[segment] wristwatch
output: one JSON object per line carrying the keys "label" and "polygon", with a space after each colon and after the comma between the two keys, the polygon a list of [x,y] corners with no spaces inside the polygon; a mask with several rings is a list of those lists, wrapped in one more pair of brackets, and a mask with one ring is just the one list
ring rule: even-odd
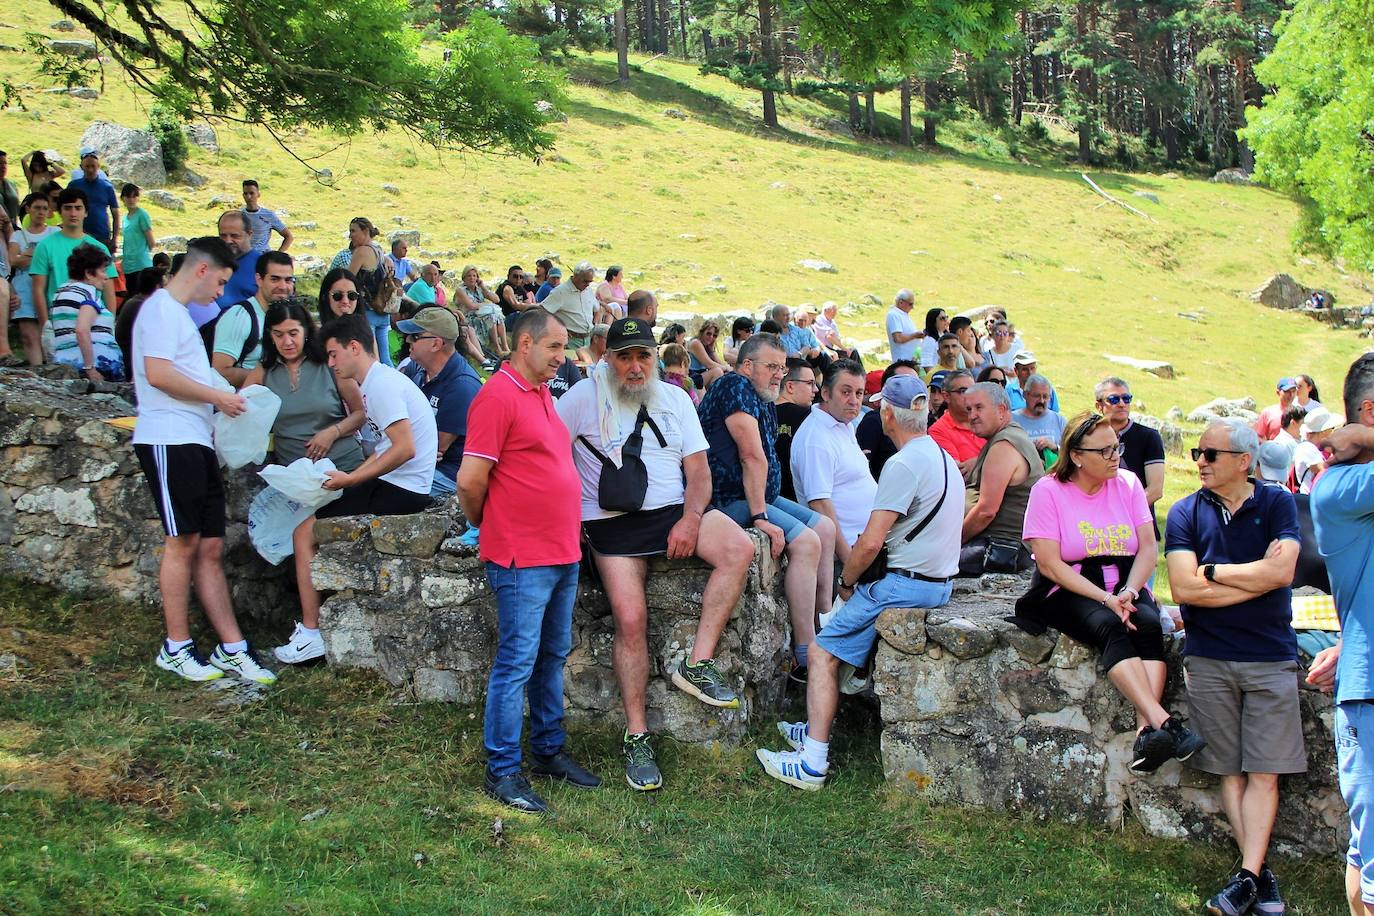
{"label": "wristwatch", "polygon": [[749,526],[754,527],[757,522],[761,520],[767,520],[767,516],[766,513],[758,513],[751,516],[749,520]]}
{"label": "wristwatch", "polygon": [[1203,571],[1205,579],[1210,582],[1215,582],[1215,576],[1216,564],[1207,564],[1203,567]]}

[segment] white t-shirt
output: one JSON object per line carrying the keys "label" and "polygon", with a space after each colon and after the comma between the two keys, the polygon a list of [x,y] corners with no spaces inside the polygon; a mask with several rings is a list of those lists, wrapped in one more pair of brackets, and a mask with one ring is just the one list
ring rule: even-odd
{"label": "white t-shirt", "polygon": [[892,337],[893,332],[900,332],[906,334],[912,333],[917,330],[908,314],[895,306],[889,309],[886,318],[886,329],[891,349],[892,360],[913,359],[917,352],[919,341],[914,339],[903,343],[894,343]]}
{"label": "white t-shirt", "polygon": [[213,447],[213,409],[209,403],[176,399],[150,384],[146,376],[145,356],[169,361],[176,370],[195,382],[216,388],[218,375],[212,369],[202,340],[185,304],[178,301],[165,289],[159,289],[143,303],[134,324],[131,352],[135,390],[138,402],[137,421],[132,441],[136,444],[166,445],[195,444]]}
{"label": "white t-shirt", "polygon": [[[683,457],[707,451],[708,444],[691,400],[682,388],[655,379],[655,391],[647,412],[667,441],[663,448],[647,423],[643,427],[641,456],[648,473],[648,484],[642,510],[652,510],[683,503],[685,492]],[[554,405],[573,441],[573,458],[581,483],[581,517],[584,521],[610,518],[623,514],[602,509],[598,500],[598,488],[602,467],[602,462],[577,439],[583,435],[601,454],[607,454],[599,430],[596,384],[591,378],[574,384]],[[639,408],[618,404],[617,411],[621,435],[629,437]]]}
{"label": "white t-shirt", "polygon": [[393,445],[384,430],[398,420],[409,419],[415,452],[409,460],[380,478],[410,492],[428,494],[431,490],[438,447],[438,435],[433,409],[428,400],[418,387],[397,370],[377,362],[372,366],[361,385],[368,430],[377,441],[373,454],[380,455]]}
{"label": "white t-shirt", "polygon": [[871,475],[867,459],[855,438],[854,425],[836,420],[817,403],[804,423],[797,428],[791,446],[790,463],[797,500],[804,505],[815,499],[831,499],[843,538],[852,546],[869,522],[877,486]]}
{"label": "white t-shirt", "polygon": [[1325,459],[1320,449],[1310,441],[1305,440],[1297,444],[1293,452],[1293,469],[1295,479],[1299,486],[1299,494],[1310,494],[1312,485],[1316,478],[1316,474],[1322,467]]}
{"label": "white t-shirt", "polygon": [[555,315],[563,322],[571,336],[587,337],[591,330],[597,302],[594,290],[590,284],[583,291],[578,291],[573,283],[569,281],[561,284],[552,290],[540,305],[547,311]]}
{"label": "white t-shirt", "polygon": [[938,340],[930,336],[926,336],[920,340],[920,364],[922,368],[927,368],[936,366],[939,362],[938,351]]}
{"label": "white t-shirt", "polygon": [[[900,516],[886,538],[890,566],[932,577],[953,576],[958,570],[964,507],[964,482],[956,463],[928,436],[921,436],[907,443],[883,466],[873,503],[873,509],[897,512]],[[936,516],[911,542],[904,539],[934,508],[946,487],[945,500]]]}

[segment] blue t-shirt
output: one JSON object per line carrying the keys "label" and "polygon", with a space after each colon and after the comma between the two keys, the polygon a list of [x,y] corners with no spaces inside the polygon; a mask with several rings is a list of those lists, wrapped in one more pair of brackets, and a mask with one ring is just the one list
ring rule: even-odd
{"label": "blue t-shirt", "polygon": [[250,243],[253,253],[260,253],[270,249],[271,232],[275,230],[280,234],[285,232],[286,226],[273,210],[260,207],[256,210],[243,210],[244,215],[248,218],[251,232],[251,239]]}
{"label": "blue t-shirt", "polygon": [[216,304],[223,310],[234,304],[251,299],[256,296],[258,286],[256,278],[256,264],[262,252],[251,251],[240,258],[232,275],[225,285],[223,293],[216,300]]}
{"label": "blue t-shirt", "polygon": [[809,349],[818,348],[819,344],[814,334],[809,328],[804,328],[790,322],[785,332],[779,335],[785,347],[788,356],[796,356]]}
{"label": "blue t-shirt", "polygon": [[462,459],[465,441],[468,410],[483,382],[463,357],[454,354],[436,377],[426,380],[425,370],[416,362],[406,368],[406,375],[421,389],[434,411],[437,432],[454,434],[456,438],[445,451],[443,459],[436,464],[436,473],[454,481]]}
{"label": "blue t-shirt", "polygon": [[110,220],[110,209],[118,206],[118,197],[112,183],[107,179],[98,175],[94,181],[89,181],[83,176],[70,180],[68,187],[81,190],[87,196],[87,213],[83,225],[84,231],[88,234],[100,239],[108,239],[111,233]]}
{"label": "blue t-shirt", "polygon": [[556,288],[552,284],[547,281],[540,285],[535,295],[535,302],[543,302],[546,297]]}
{"label": "blue t-shirt", "polygon": [[721,506],[746,498],[743,483],[743,469],[737,446],[725,424],[726,418],[743,411],[756,419],[768,467],[765,489],[765,502],[771,502],[779,496],[781,485],[781,471],[776,449],[777,423],[775,405],[760,398],[749,378],[735,373],[728,373],[709,387],[698,411],[703,430],[709,444],[708,461],[713,484],[712,505]]}
{"label": "blue t-shirt", "polygon": [[[1272,540],[1281,539],[1302,543],[1294,498],[1284,487],[1256,482],[1252,496],[1232,516],[1212,491],[1200,490],[1176,502],[1168,514],[1165,537],[1166,553],[1182,550],[1193,551],[1199,565],[1248,563],[1263,559]],[[1185,603],[1181,605],[1186,634],[1184,654],[1229,661],[1248,662],[1296,661],[1297,655],[1296,637],[1292,628],[1291,588],[1286,586],[1229,607],[1195,607]]]}
{"label": "blue t-shirt", "polygon": [[1327,469],[1313,485],[1310,499],[1317,546],[1325,562],[1341,625],[1342,645],[1336,680],[1336,701],[1341,702],[1374,699],[1374,582],[1374,463],[1333,466]]}

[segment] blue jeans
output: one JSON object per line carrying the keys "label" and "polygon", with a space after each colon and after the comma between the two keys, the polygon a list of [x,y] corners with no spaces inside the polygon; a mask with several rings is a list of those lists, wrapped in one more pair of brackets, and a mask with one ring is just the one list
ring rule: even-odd
{"label": "blue jeans", "polygon": [[490,773],[498,778],[521,771],[521,735],[528,684],[531,751],[540,755],[552,755],[561,750],[567,738],[563,726],[563,667],[572,642],[571,622],[578,584],[578,564],[509,569],[487,561],[486,575],[498,602],[498,644],[489,679],[484,722],[484,739]]}
{"label": "blue jeans", "polygon": [[1335,706],[1334,722],[1339,784],[1349,811],[1351,830],[1346,862],[1360,872],[1361,897],[1366,904],[1374,905],[1374,824],[1370,821],[1374,812],[1374,701],[1348,701]]}
{"label": "blue jeans", "polygon": [[366,312],[368,323],[373,328],[377,351],[376,355],[379,361],[388,366],[394,366],[391,355],[390,338],[391,316],[377,313],[368,308]]}
{"label": "blue jeans", "polygon": [[[808,507],[779,496],[764,506],[768,521],[783,530],[785,543],[789,544],[808,528],[814,528],[823,516]],[[716,507],[743,528],[749,527],[750,512],[747,500],[737,500]]]}
{"label": "blue jeans", "polygon": [[930,608],[941,607],[949,601],[952,591],[952,583],[936,583],[912,579],[891,573],[876,582],[858,585],[839,611],[828,620],[815,641],[831,655],[858,668],[865,666],[877,638],[875,623],[881,612],[891,607]]}
{"label": "blue jeans", "polygon": [[456,479],[448,476],[436,469],[433,476],[430,494],[432,498],[439,499],[446,498],[456,493]]}

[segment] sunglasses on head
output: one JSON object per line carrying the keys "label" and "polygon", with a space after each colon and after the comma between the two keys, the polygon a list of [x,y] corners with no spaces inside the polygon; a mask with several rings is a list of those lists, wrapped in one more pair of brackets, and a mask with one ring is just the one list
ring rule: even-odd
{"label": "sunglasses on head", "polygon": [[333,291],[331,294],[331,299],[336,302],[340,302],[346,299],[350,301],[356,301],[359,297],[359,293],[355,291]]}
{"label": "sunglasses on head", "polygon": [[1190,450],[1192,458],[1195,462],[1202,458],[1209,464],[1215,463],[1219,454],[1245,454],[1245,452],[1235,450],[1211,448],[1194,448]]}
{"label": "sunglasses on head", "polygon": [[1103,401],[1114,406],[1122,404],[1131,404],[1134,396],[1128,393],[1126,394],[1115,394],[1104,396]]}

